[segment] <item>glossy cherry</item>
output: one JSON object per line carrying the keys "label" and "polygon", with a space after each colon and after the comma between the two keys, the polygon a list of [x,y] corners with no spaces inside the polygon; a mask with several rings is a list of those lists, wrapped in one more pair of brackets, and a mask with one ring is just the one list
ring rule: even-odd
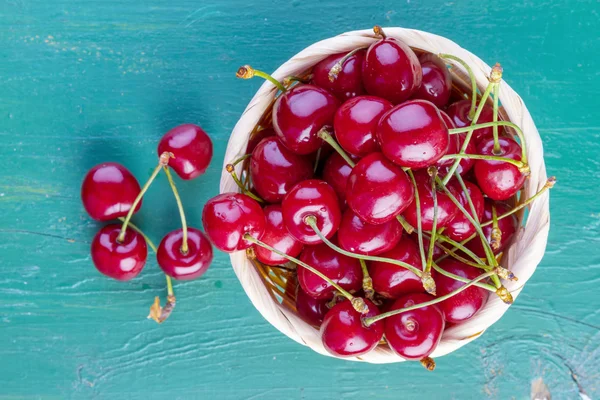
{"label": "glossy cherry", "polygon": [[377,131],[377,136],[383,152],[388,158],[400,166],[416,169],[426,167],[434,164],[447,152],[449,144],[449,137],[448,130],[436,106],[430,102],[423,100],[410,100],[395,107],[382,116]]}
{"label": "glossy cherry", "polygon": [[[120,164],[112,162],[97,165],[90,169],[84,178],[81,189],[81,198],[85,209],[92,218],[99,221],[106,221],[126,216],[136,198],[139,194],[141,190],[139,183],[130,171]],[[136,213],[143,203],[141,199],[136,208]]]}
{"label": "glossy cherry", "polygon": [[[322,177],[335,191],[341,203],[345,203],[346,197],[346,190],[348,178],[353,168],[348,164],[340,154],[336,152],[329,156],[326,162],[322,173]],[[354,161],[358,161],[358,158],[351,156]]]}
{"label": "glossy cherry", "polygon": [[[501,236],[498,249],[493,249],[494,254],[497,254],[505,249],[510,242],[517,229],[518,223],[517,218],[513,215],[511,215],[502,219],[498,220],[498,229],[500,230]],[[494,206],[496,210],[496,215],[499,216],[507,212],[511,209],[506,203],[491,201],[493,200],[486,199],[484,206],[484,211],[482,219],[482,222],[486,222],[492,220],[492,206]],[[485,257],[485,252],[481,240],[477,237],[475,237],[466,244],[466,247],[480,257]],[[491,243],[492,224],[490,224],[482,227],[482,231],[487,239],[488,243]]]}
{"label": "glossy cherry", "polygon": [[422,71],[417,57],[410,47],[400,41],[393,38],[384,38],[374,43],[368,48],[363,64],[362,73],[363,84],[368,94],[383,98],[395,104],[401,103],[411,97],[422,83]]}
{"label": "glossy cherry", "polygon": [[307,294],[298,286],[296,292],[296,311],[301,318],[313,326],[320,326],[326,314],[330,309],[327,307],[328,299],[317,299],[312,297]]}
{"label": "glossy cherry", "polygon": [[[474,184],[468,181],[464,181],[467,190],[476,212],[475,216],[474,216],[468,203],[466,193],[462,192],[462,187],[455,181],[451,181],[451,185],[455,187],[460,194],[457,198],[463,207],[468,211],[471,216],[476,217],[475,219],[481,222],[484,210],[484,198],[480,189]],[[475,228],[464,214],[459,209],[459,211],[454,218],[447,226],[444,234],[454,240],[459,242],[467,238],[477,231]]]}
{"label": "glossy cherry", "polygon": [[[421,219],[422,229],[426,231],[431,231],[433,227],[434,208],[433,195],[431,184],[431,178],[424,170],[414,174],[419,195],[421,214]],[[436,189],[437,203],[437,229],[447,227],[460,211],[445,193],[441,189]],[[403,214],[405,218],[412,226],[417,227],[417,215],[416,200],[409,205],[409,206]],[[449,190],[457,199],[460,194],[453,185],[448,185]]]}
{"label": "glossy cherry", "polygon": [[[460,100],[450,105],[446,111],[453,121],[456,127],[459,128],[471,125],[473,121],[469,118],[469,114],[471,107],[471,100]],[[491,127],[474,130],[472,140],[476,144],[484,138],[493,138],[493,128]],[[485,104],[477,121],[477,124],[481,124],[491,122],[493,121],[493,108],[489,105]],[[499,127],[499,131],[500,133],[503,127]]]}
{"label": "glossy cherry", "polygon": [[359,356],[367,353],[376,347],[383,336],[384,328],[384,324],[382,320],[374,323],[368,327],[364,326],[362,318],[379,315],[379,311],[375,305],[369,300],[365,299],[367,305],[369,310],[367,314],[361,314],[354,309],[350,301],[344,301],[335,305],[326,315],[320,329],[323,345],[328,352],[339,357],[344,357]]}
{"label": "glossy cherry", "polygon": [[402,227],[398,221],[394,219],[382,224],[375,225],[364,222],[351,209],[347,209],[343,214],[342,219],[337,235],[339,246],[343,249],[355,253],[367,255],[377,255],[385,252],[393,248],[400,240],[402,236]]}
{"label": "glossy cherry", "polygon": [[314,66],[313,71],[313,83],[318,86],[327,90],[335,96],[341,101],[363,94],[365,91],[362,84],[362,66],[366,50],[360,50],[348,57],[342,66],[342,70],[338,74],[336,78],[332,82],[329,77],[329,72],[333,66],[346,56],[347,53],[337,54],[329,56]]}
{"label": "glossy cherry", "polygon": [[379,150],[379,146],[376,137],[376,132],[379,121],[382,116],[393,107],[391,103],[383,99],[372,96],[360,96],[351,99],[342,104],[338,109],[335,115],[334,122],[334,128],[337,141],[344,150],[349,153],[358,156],[364,156]]}
{"label": "glossy cherry", "polygon": [[[420,293],[424,291],[421,279],[411,271],[400,266],[384,262],[376,261],[370,261],[368,265],[369,274],[372,279],[374,291],[379,294],[387,298],[397,298],[410,293]],[[407,263],[415,267],[420,270],[422,268],[419,250],[416,243],[405,235],[393,249],[380,255],[381,257],[388,258]]]}
{"label": "glossy cherry", "polygon": [[264,214],[258,202],[246,195],[238,193],[223,193],[207,201],[203,209],[202,216],[203,225],[206,233],[214,245],[223,252],[232,252],[246,249],[253,244],[242,237],[247,233],[257,239],[261,238],[264,232],[266,223]]}
{"label": "glossy cherry", "polygon": [[413,185],[404,171],[386,158],[382,153],[371,153],[358,162],[349,176],[346,191],[346,198],[349,206],[363,221],[373,224],[380,224],[388,222],[404,211],[413,201],[414,192]]}
{"label": "glossy cherry", "polygon": [[272,203],[279,203],[294,185],[313,176],[313,164],[309,158],[301,156],[289,150],[275,137],[269,137],[264,139],[257,145],[252,154],[250,162],[250,176],[254,187],[259,196],[266,201]]}
{"label": "glossy cherry", "polygon": [[[435,349],[439,343],[445,327],[445,323],[442,312],[436,305],[431,305],[398,314],[384,319],[385,323],[385,334],[388,344],[393,351],[402,357],[409,360],[420,360],[430,355]],[[435,299],[431,296],[423,293],[416,293],[407,295],[396,300],[390,310],[402,309],[417,304]]]}
{"label": "glossy cherry", "polygon": [[[358,292],[362,287],[363,274],[359,259],[348,257],[339,253],[325,244],[322,243],[314,246],[306,246],[300,255],[299,259],[322,273],[344,289],[352,293]],[[328,299],[332,298],[336,290],[331,284],[312,272],[300,266],[297,269],[298,283],[304,292],[314,298]]]}
{"label": "glossy cherry", "polygon": [[293,87],[278,97],[273,106],[272,114],[274,130],[281,141],[287,148],[298,154],[305,155],[315,152],[322,145],[322,141],[317,134],[324,126],[332,126],[334,115],[339,105],[339,101],[334,96],[324,89],[313,85],[301,84]]}
{"label": "glossy cherry", "polygon": [[299,183],[283,198],[282,207],[283,221],[289,232],[293,236],[299,241],[305,244],[315,244],[323,242],[312,228],[306,222],[306,217],[313,216],[317,219],[316,225],[323,235],[329,239],[337,232],[341,219],[341,212],[338,198],[333,188],[323,180],[311,179]]}
{"label": "glossy cherry", "polygon": [[[266,226],[261,241],[274,248],[292,257],[298,256],[303,248],[303,244],[290,235],[284,224],[281,205],[268,205],[263,209],[266,220]],[[260,246],[254,245],[254,251],[257,259],[264,264],[273,266],[286,263],[288,260],[281,256]]]}
{"label": "glossy cherry", "polygon": [[258,131],[250,137],[247,145],[246,154],[251,154],[259,143],[264,139],[270,137],[275,136],[275,132],[272,127],[268,127],[270,128],[265,128]]}
{"label": "glossy cherry", "polygon": [[100,229],[93,239],[91,246],[91,254],[92,260],[96,268],[103,274],[117,280],[126,281],[135,277],[142,271],[147,259],[147,245],[143,235],[132,229],[128,229],[122,242],[117,241],[121,228],[121,224],[109,224]]}
{"label": "glossy cherry", "polygon": [[167,151],[171,153],[175,156],[169,160],[169,165],[183,180],[190,180],[195,178],[204,173],[208,167],[211,161],[213,153],[213,146],[210,138],[203,129],[196,125],[192,124],[183,124],[172,129],[165,134],[161,139],[158,146],[158,154],[160,155]]}
{"label": "glossy cherry", "polygon": [[429,53],[424,53],[418,57],[421,67],[423,76],[421,84],[413,96],[413,98],[426,100],[431,102],[439,108],[444,107],[448,102],[450,98],[452,86],[452,79],[447,67],[443,60],[436,55]]}
{"label": "glossy cherry", "polygon": [[[443,313],[446,321],[452,323],[458,323],[465,322],[476,314],[484,305],[488,297],[488,293],[485,289],[475,286],[471,286],[463,291],[439,303],[438,306]],[[448,258],[439,263],[439,267],[450,273],[472,280],[476,278],[484,272],[482,270],[469,266],[453,259]],[[432,275],[436,283],[436,292],[438,296],[443,296],[465,285],[466,284],[433,271]]]}
{"label": "glossy cherry", "polygon": [[[523,185],[526,177],[515,165],[501,161],[476,160],[474,167],[475,175],[479,186],[485,195],[495,200],[507,200],[518,192]],[[514,139],[506,137],[502,137],[498,140],[500,147],[500,153],[493,153],[494,143],[493,138],[485,139],[480,142],[477,149],[478,153],[484,155],[492,155],[517,160],[521,160],[521,147]]]}
{"label": "glossy cherry", "polygon": [[187,238],[188,250],[185,254],[182,252],[183,236],[183,231],[181,228],[170,232],[163,238],[157,250],[157,261],[162,270],[168,275],[179,280],[190,280],[195,279],[203,275],[210,266],[213,256],[213,251],[209,240],[200,230],[189,227],[187,229]]}

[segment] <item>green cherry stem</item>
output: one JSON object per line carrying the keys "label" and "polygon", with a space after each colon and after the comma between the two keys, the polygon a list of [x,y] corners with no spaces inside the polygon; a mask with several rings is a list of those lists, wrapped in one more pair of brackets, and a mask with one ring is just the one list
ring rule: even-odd
{"label": "green cherry stem", "polygon": [[363,273],[362,287],[366,298],[372,301],[375,293],[373,286],[373,282],[371,277],[370,277],[368,269],[366,263],[363,259],[360,259],[361,268]]}
{"label": "green cherry stem", "polygon": [[163,167],[177,204],[181,220],[182,230],[183,236],[182,243],[180,251],[185,256],[188,252],[188,238],[187,223],[183,207],[180,196],[177,189],[171,173],[168,167],[166,166]]}
{"label": "green cherry stem", "polygon": [[371,317],[363,318],[363,323],[367,328],[374,323],[383,319],[409,311],[432,305],[437,304],[460,293],[461,292],[474,285],[478,282],[492,275],[494,272],[486,272],[453,291],[443,296],[438,297],[432,300],[407,307],[400,309],[394,310]]}
{"label": "green cherry stem", "polygon": [[329,132],[330,128],[324,126],[317,134],[319,138],[320,138],[332,146],[337,153],[347,162],[350,167],[354,168],[355,164],[354,162],[348,155],[341,147]]}
{"label": "green cherry stem", "polygon": [[[494,84],[493,95],[493,122],[497,122],[498,120],[499,89],[502,77],[503,69],[499,63],[496,63],[491,72],[490,77],[490,82]],[[498,139],[498,127],[496,124],[493,128],[493,137],[494,141],[493,154],[497,155],[501,153],[500,145]]]}
{"label": "green cherry stem", "polygon": [[337,78],[339,74],[343,69],[343,66],[348,59],[358,52],[367,48],[368,47],[361,47],[353,50],[348,53],[341,59],[333,65],[328,74],[329,81],[333,83]]}
{"label": "green cherry stem", "polygon": [[244,161],[252,156],[251,152],[242,156],[235,160],[231,163],[230,164],[234,167],[240,163],[240,162]]}
{"label": "green cherry stem", "polygon": [[117,241],[121,243],[125,239],[125,235],[127,227],[134,212],[137,206],[152,183],[156,177],[163,167],[168,165],[169,159],[174,156],[168,152],[163,152],[160,156],[158,165],[154,169],[151,175],[147,181],[134,201],[130,209],[123,222]]}
{"label": "green cherry stem", "polygon": [[[434,270],[443,275],[452,279],[465,283],[469,283],[470,281],[468,278],[462,277],[451,273],[446,271],[440,267],[434,262],[432,266]],[[475,286],[482,288],[491,292],[496,292],[497,288],[494,286],[485,283],[477,282]],[[485,271],[488,272],[490,271]]]}
{"label": "green cherry stem", "polygon": [[417,232],[419,248],[421,261],[423,270],[425,270],[426,265],[426,261],[424,249],[423,238],[423,234],[421,218],[421,207],[419,195],[417,186],[415,178],[412,170],[408,170],[408,175],[412,182],[414,189],[414,199],[416,207],[417,227]]}
{"label": "green cherry stem", "polygon": [[452,60],[460,64],[468,73],[471,84],[471,107],[468,116],[469,120],[473,120],[476,111],[477,103],[477,84],[475,76],[472,70],[468,64],[460,58],[450,54],[439,54],[438,56],[443,59]]}
{"label": "green cherry stem", "polygon": [[[458,260],[464,263],[473,263],[479,267],[487,267],[485,263],[476,255],[470,250],[463,245],[442,234],[438,234],[437,239],[442,242],[448,243],[450,245],[455,247],[451,250],[446,248],[442,245],[438,243],[438,246]],[[455,249],[463,252],[470,257],[474,261],[469,261],[462,257],[454,253]]]}
{"label": "green cherry stem", "polygon": [[240,180],[237,175],[234,164],[227,164],[225,168],[227,172],[229,172],[232,178],[242,193],[250,197],[260,203],[264,203],[264,200],[257,196],[248,189],[246,187]]}
{"label": "green cherry stem", "polygon": [[325,275],[313,267],[295,258],[288,255],[261,241],[246,233],[244,235],[244,239],[268,250],[296,264],[301,267],[306,269],[318,276],[331,285],[337,290],[347,299],[351,302],[356,311],[363,313],[368,313],[368,307],[362,298],[353,296],[353,295],[344,289]]}
{"label": "green cherry stem", "polygon": [[262,71],[254,69],[249,65],[245,65],[240,67],[236,73],[236,77],[243,79],[250,79],[256,76],[260,77],[270,82],[274,85],[284,94],[287,90],[283,84],[275,79],[270,75]]}
{"label": "green cherry stem", "polygon": [[528,170],[528,165],[520,161],[504,157],[465,153],[467,154],[448,154],[444,155],[441,159],[442,161],[446,160],[459,159],[471,159],[480,160],[497,161],[506,162],[516,166],[520,170]]}
{"label": "green cherry stem", "polygon": [[401,215],[397,215],[396,218],[401,225],[408,234],[412,234],[414,232],[415,228]]}
{"label": "green cherry stem", "polygon": [[433,260],[433,255],[434,251],[437,232],[438,205],[437,197],[436,182],[437,172],[437,168],[431,167],[427,170],[431,177],[431,185],[433,204],[434,209],[432,227],[430,240],[427,259],[425,269],[425,273],[430,273]]}

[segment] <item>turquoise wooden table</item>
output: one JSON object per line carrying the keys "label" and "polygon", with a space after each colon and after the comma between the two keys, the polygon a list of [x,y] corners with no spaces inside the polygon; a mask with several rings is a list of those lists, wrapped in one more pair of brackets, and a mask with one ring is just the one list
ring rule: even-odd
{"label": "turquoise wooden table", "polygon": [[[600,177],[599,72],[598,5],[596,1],[361,1],[173,0],[81,1],[2,0],[0,8],[0,252],[0,399],[27,398],[325,399],[408,398],[447,399],[529,399],[532,382],[541,378],[555,399],[578,399],[583,392],[591,398],[600,397],[600,207],[598,203]],[[200,123],[214,139],[215,158],[206,176],[179,186],[191,224],[199,226],[202,203],[217,193],[223,155],[230,131],[261,81],[236,81],[236,67],[246,63],[271,71],[306,45],[345,31],[377,25],[421,28],[450,38],[491,64],[501,60],[507,81],[526,101],[544,140],[548,171],[560,181],[552,193],[552,224],[546,256],[529,284],[505,317],[478,340],[439,361],[437,370],[431,374],[416,364],[364,365],[322,357],[283,336],[265,321],[248,301],[224,254],[217,254],[210,271],[199,281],[176,283],[177,307],[170,319],[160,326],[145,318],[155,294],[164,297],[164,278],[152,260],[139,278],[125,284],[109,280],[95,272],[88,253],[90,241],[100,225],[87,218],[79,199],[80,182],[88,167],[109,160],[124,163],[143,181],[155,164],[157,139],[171,127],[184,122]],[[179,224],[177,211],[165,178],[161,176],[146,196],[142,212],[134,219],[156,241]]]}

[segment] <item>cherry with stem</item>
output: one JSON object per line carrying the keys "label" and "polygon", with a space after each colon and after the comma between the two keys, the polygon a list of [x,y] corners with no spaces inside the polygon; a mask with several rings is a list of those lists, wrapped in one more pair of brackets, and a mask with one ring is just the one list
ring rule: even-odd
{"label": "cherry with stem", "polygon": [[338,77],[340,73],[343,69],[344,63],[351,57],[358,52],[366,49],[369,47],[360,47],[353,50],[348,53],[336,63],[333,66],[330,70],[328,74],[329,81],[333,83]]}
{"label": "cherry with stem", "polygon": [[248,189],[249,177],[247,177],[246,182],[242,183],[237,174],[235,169],[238,164],[244,161],[252,156],[252,154],[246,154],[233,161],[232,163],[227,164],[225,168],[228,173],[232,176],[232,178],[242,193],[261,203],[264,203],[264,200],[253,193]]}

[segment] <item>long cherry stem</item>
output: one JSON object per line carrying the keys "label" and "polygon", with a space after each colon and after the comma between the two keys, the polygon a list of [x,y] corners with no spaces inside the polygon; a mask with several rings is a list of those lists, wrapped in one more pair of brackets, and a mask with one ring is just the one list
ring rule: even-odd
{"label": "long cherry stem", "polygon": [[469,159],[482,160],[495,161],[506,162],[511,164],[515,166],[521,170],[527,170],[528,166],[524,163],[520,161],[504,157],[488,155],[473,154],[467,153],[465,154],[448,154],[444,155],[441,159],[442,161],[446,160],[459,159]]}
{"label": "long cherry stem", "polygon": [[135,209],[154,180],[163,167],[168,165],[169,158],[174,157],[170,152],[165,152],[160,155],[158,164],[153,171],[151,175],[132,204],[130,209],[123,222],[119,236],[117,238],[117,242],[122,242],[125,238],[126,230],[130,220],[135,211]]}
{"label": "long cherry stem", "polygon": [[350,167],[354,168],[355,164],[354,162],[348,155],[341,147],[329,132],[329,128],[323,127],[317,134],[319,138],[320,138],[332,146],[337,153],[347,162]]}
{"label": "long cherry stem", "polygon": [[477,105],[477,84],[475,76],[470,66],[463,60],[453,55],[449,54],[439,54],[438,56],[443,59],[447,59],[452,60],[457,62],[467,71],[471,84],[471,93],[472,91],[471,100],[471,107],[468,116],[469,120],[473,120],[476,111]]}
{"label": "long cherry stem", "polygon": [[424,251],[423,234],[421,218],[421,207],[419,194],[417,184],[412,170],[408,170],[408,175],[412,182],[414,189],[414,199],[416,207],[417,227],[417,232],[419,248],[420,256],[422,265],[422,269],[425,270],[426,260]]}
{"label": "long cherry stem", "polygon": [[245,65],[240,67],[236,73],[236,77],[243,79],[250,79],[256,76],[260,77],[270,82],[274,85],[284,94],[287,90],[283,84],[275,79],[270,75],[262,71],[253,68],[249,65]]}
{"label": "long cherry stem", "polygon": [[[493,95],[493,122],[497,122],[498,120],[499,85],[500,84],[495,84]],[[501,150],[498,138],[498,127],[496,124],[493,128],[493,135],[494,141],[493,154],[500,154]]]}
{"label": "long cherry stem", "polygon": [[434,251],[437,231],[438,206],[436,185],[437,169],[434,167],[430,167],[431,171],[431,185],[433,204],[434,210],[432,226],[431,234],[426,265],[425,269],[425,273],[430,273],[431,268],[433,260],[433,255]]}
{"label": "long cherry stem", "polygon": [[[462,277],[451,273],[446,271],[440,267],[434,262],[432,266],[434,270],[443,275],[452,279],[465,283],[469,283],[470,281],[468,278]],[[496,292],[497,288],[494,286],[480,282],[476,282],[475,286],[482,288],[491,292]],[[488,272],[490,271],[485,271]]]}
{"label": "long cherry stem", "polygon": [[180,196],[177,189],[171,173],[168,167],[165,166],[164,169],[168,180],[174,195],[178,208],[181,220],[182,230],[183,235],[182,244],[180,250],[183,255],[188,254],[188,238],[187,223],[183,207]]}
{"label": "long cherry stem", "polygon": [[437,304],[460,293],[461,292],[474,285],[478,282],[492,275],[494,272],[486,272],[453,291],[445,295],[441,296],[429,301],[417,304],[407,307],[400,309],[394,310],[371,317],[363,318],[363,323],[367,328],[374,323],[383,319],[409,311],[432,305]]}
{"label": "long cherry stem", "polygon": [[240,180],[237,175],[234,164],[227,164],[226,167],[226,171],[229,172],[232,178],[242,193],[250,197],[260,203],[264,203],[264,200],[253,193],[248,189],[245,186]]}

